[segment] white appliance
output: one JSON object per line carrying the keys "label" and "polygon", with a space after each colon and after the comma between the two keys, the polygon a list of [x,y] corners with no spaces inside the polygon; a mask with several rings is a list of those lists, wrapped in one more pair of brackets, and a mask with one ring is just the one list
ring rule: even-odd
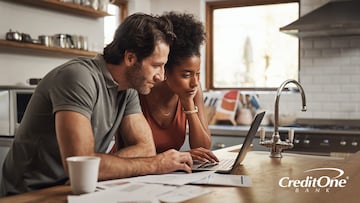
{"label": "white appliance", "polygon": [[34,91],[34,88],[18,87],[0,87],[0,137],[9,136],[14,136],[23,116],[28,103]]}
{"label": "white appliance", "polygon": [[[0,86],[0,165],[1,169],[5,158],[11,146],[18,127],[21,121],[28,103],[34,91],[34,88],[23,87],[5,86]],[[2,169],[0,172],[0,182],[2,178]]]}

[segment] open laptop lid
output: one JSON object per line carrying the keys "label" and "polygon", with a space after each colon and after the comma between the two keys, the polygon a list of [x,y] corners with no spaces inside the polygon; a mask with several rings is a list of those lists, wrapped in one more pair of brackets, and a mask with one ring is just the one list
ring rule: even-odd
{"label": "open laptop lid", "polygon": [[262,121],[265,114],[265,110],[264,112],[258,113],[252,122],[252,123],[248,132],[238,154],[236,158],[236,160],[232,168],[234,168],[237,166],[239,166],[244,159],[247,153],[247,152],[251,150],[251,146],[253,139],[255,136]]}
{"label": "open laptop lid", "polygon": [[237,166],[241,164],[241,163],[244,159],[248,151],[250,151],[252,146],[252,141],[256,134],[260,125],[265,114],[265,112],[261,112],[256,115],[251,124],[244,141],[235,159],[231,160],[233,161],[230,167],[228,166],[227,166],[223,168],[221,163],[217,164],[219,165],[214,165],[210,167],[204,167],[198,168],[198,166],[193,165],[193,171],[206,171],[213,170],[217,172],[218,173],[229,173]]}

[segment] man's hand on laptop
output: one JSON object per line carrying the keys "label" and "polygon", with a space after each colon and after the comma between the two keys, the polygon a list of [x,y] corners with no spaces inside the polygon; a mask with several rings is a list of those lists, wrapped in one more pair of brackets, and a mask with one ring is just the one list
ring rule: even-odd
{"label": "man's hand on laptop", "polygon": [[157,166],[157,168],[156,173],[160,174],[167,173],[175,171],[183,171],[189,173],[193,172],[192,171],[191,169],[192,165],[192,159],[189,152],[180,152],[176,150],[172,149],[166,151],[155,156],[155,160],[154,162]]}
{"label": "man's hand on laptop", "polygon": [[215,163],[219,162],[218,158],[209,150],[201,147],[193,149],[192,149],[187,152],[190,152],[191,156],[194,161],[207,162]]}

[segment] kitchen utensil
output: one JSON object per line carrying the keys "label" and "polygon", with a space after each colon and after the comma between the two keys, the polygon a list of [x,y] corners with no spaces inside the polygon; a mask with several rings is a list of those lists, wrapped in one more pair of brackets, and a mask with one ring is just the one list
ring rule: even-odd
{"label": "kitchen utensil", "polygon": [[15,41],[20,41],[22,40],[22,36],[20,32],[16,31],[12,31],[10,28],[9,32],[6,33],[6,40]]}
{"label": "kitchen utensil", "polygon": [[246,94],[245,97],[246,108],[252,109],[250,108],[252,108],[251,101],[251,96],[248,94]]}
{"label": "kitchen utensil", "polygon": [[29,78],[27,81],[28,84],[33,85],[37,85],[41,80],[41,78]]}
{"label": "kitchen utensil", "polygon": [[109,0],[99,0],[98,10],[100,10],[106,12],[107,11],[108,3],[109,5]]}
{"label": "kitchen utensil", "polygon": [[81,35],[71,35],[72,37],[73,42],[75,50],[76,49],[82,49],[83,46],[82,37]]}
{"label": "kitchen utensil", "polygon": [[45,46],[50,47],[54,46],[53,43],[53,37],[48,35],[41,35],[37,38],[39,38],[41,44]]}
{"label": "kitchen utensil", "polygon": [[[287,126],[292,125],[296,123],[296,113],[294,112],[290,112],[292,113],[283,113],[279,114],[279,126]],[[270,122],[272,125],[276,125],[275,124],[274,114],[269,114]]]}
{"label": "kitchen utensil", "polygon": [[82,0],[81,4],[85,6],[89,6],[90,8],[91,4],[91,0]]}
{"label": "kitchen utensil", "polygon": [[67,48],[66,45],[66,35],[64,34],[58,34],[54,35],[54,46],[62,48]]}
{"label": "kitchen utensil", "polygon": [[239,92],[236,90],[230,90],[225,92],[224,93],[222,99],[221,97],[221,102],[219,106],[217,106],[215,116],[217,124],[218,123],[222,123],[227,124],[236,125],[235,117],[239,99]]}
{"label": "kitchen utensil", "polygon": [[226,93],[225,93],[221,103],[221,108],[228,111],[234,111],[236,108],[237,103],[238,91],[234,90],[234,91],[231,90]]}
{"label": "kitchen utensil", "polygon": [[96,10],[98,9],[98,7],[99,1],[97,0],[89,0],[90,2],[90,7]]}
{"label": "kitchen utensil", "polygon": [[36,44],[42,45],[41,44],[40,40],[36,39],[32,39],[31,43]]}
{"label": "kitchen utensil", "polygon": [[79,39],[81,46],[80,45],[81,48],[80,49],[84,50],[88,50],[88,38],[85,36],[81,36],[80,34]]}
{"label": "kitchen utensil", "polygon": [[215,115],[216,111],[216,106],[217,98],[210,98],[208,105],[206,105],[207,96],[206,99],[204,103],[205,103],[205,112],[207,117],[208,123],[210,125],[212,125],[216,123]]}
{"label": "kitchen utensil", "polygon": [[74,48],[74,43],[71,35],[67,34],[57,34],[53,36],[54,44],[54,46],[62,48]]}
{"label": "kitchen utensil", "polygon": [[237,113],[236,122],[239,125],[250,125],[253,119],[253,116],[251,110],[248,108],[242,108],[238,109]]}
{"label": "kitchen utensil", "polygon": [[257,96],[252,95],[250,101],[251,105],[256,109],[259,109],[260,107],[260,106]]}
{"label": "kitchen utensil", "polygon": [[30,35],[26,33],[21,33],[21,41],[24,42],[28,43],[32,43],[32,39]]}

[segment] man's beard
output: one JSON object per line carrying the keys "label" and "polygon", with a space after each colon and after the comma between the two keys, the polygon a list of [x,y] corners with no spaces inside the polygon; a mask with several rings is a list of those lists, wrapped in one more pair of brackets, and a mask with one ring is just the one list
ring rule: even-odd
{"label": "man's beard", "polygon": [[130,88],[132,88],[136,90],[141,94],[145,95],[150,93],[151,89],[145,86],[146,77],[143,74],[142,68],[141,64],[137,62],[137,63],[134,64],[133,67],[129,68],[127,72],[126,73],[127,78]]}

